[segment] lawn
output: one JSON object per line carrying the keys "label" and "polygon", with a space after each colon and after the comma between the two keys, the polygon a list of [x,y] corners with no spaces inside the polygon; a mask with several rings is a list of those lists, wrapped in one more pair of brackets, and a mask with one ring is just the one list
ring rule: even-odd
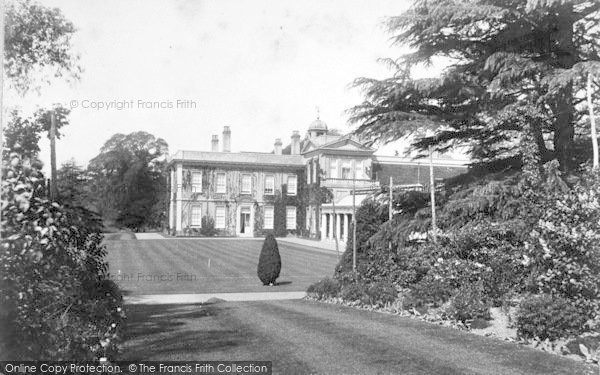
{"label": "lawn", "polygon": [[273,373],[290,374],[459,374],[545,375],[556,374],[584,374],[591,368],[578,362],[517,345],[403,317],[360,310],[341,306],[301,300],[286,301],[226,302],[204,305],[127,305],[128,333],[123,349],[122,360],[180,360],[184,361],[235,360],[273,361]]}
{"label": "lawn", "polygon": [[278,281],[279,285],[274,287],[263,286],[256,275],[257,263],[262,244],[261,240],[225,239],[200,239],[128,240],[106,240],[111,278],[117,282],[126,295],[189,293],[207,293],[285,291],[305,291],[310,284],[332,274],[337,261],[337,255],[297,245],[278,243],[282,260],[282,269]]}

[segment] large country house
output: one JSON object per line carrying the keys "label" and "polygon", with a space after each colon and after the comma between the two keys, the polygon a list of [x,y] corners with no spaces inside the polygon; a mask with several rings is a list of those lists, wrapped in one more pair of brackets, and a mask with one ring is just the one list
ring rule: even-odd
{"label": "large country house", "polygon": [[[209,234],[214,235],[256,237],[271,232],[278,236],[295,235],[327,241],[336,238],[343,242],[347,241],[352,215],[353,200],[358,206],[370,192],[376,191],[393,177],[394,186],[429,190],[429,163],[395,156],[379,156],[373,148],[366,146],[353,137],[330,131],[325,123],[318,118],[310,124],[304,139],[297,130],[292,133],[290,145],[284,148],[281,139],[276,139],[272,153],[244,152],[231,152],[231,131],[228,125],[224,127],[220,149],[218,135],[212,135],[211,151],[177,151],[169,160],[169,226],[171,234],[180,235]],[[464,172],[466,168],[464,161],[434,159],[435,176],[441,179]]]}

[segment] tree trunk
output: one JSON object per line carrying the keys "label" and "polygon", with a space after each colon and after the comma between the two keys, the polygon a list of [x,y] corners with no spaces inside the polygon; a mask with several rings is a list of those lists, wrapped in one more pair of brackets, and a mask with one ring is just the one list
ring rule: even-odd
{"label": "tree trunk", "polygon": [[55,113],[53,109],[50,113],[51,118],[50,139],[51,165],[51,175],[50,192],[50,196],[51,200],[56,200],[58,195],[56,178],[57,180],[56,151],[56,122]]}
{"label": "tree trunk", "polygon": [[[573,89],[570,83],[559,91],[556,100],[552,109],[555,115],[554,134],[554,143],[555,157],[559,162],[562,170],[568,170],[572,167],[574,130],[573,123],[574,119],[573,110]],[[559,12],[557,19],[555,32],[557,44],[554,51],[558,67],[564,69],[571,69],[576,61],[575,47],[573,41],[573,5],[568,3],[559,7]]]}
{"label": "tree trunk", "polygon": [[591,132],[591,136],[593,151],[593,168],[597,169],[599,165],[599,156],[597,135],[596,128],[595,119],[593,110],[592,93],[592,75],[588,73],[587,84],[587,97],[589,113],[590,121]]}

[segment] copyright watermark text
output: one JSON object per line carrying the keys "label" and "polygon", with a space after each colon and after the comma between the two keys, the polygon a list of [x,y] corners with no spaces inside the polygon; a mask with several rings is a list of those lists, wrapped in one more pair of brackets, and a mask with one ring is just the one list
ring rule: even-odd
{"label": "copyright watermark text", "polygon": [[170,109],[183,110],[198,109],[199,105],[195,100],[187,99],[161,100],[132,99],[110,100],[79,99],[72,99],[69,103],[71,109],[81,108],[81,109],[101,111],[105,111],[142,110],[161,110]]}

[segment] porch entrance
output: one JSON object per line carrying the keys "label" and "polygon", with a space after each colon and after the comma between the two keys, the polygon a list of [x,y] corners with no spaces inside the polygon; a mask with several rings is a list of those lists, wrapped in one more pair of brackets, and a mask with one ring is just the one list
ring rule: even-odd
{"label": "porch entrance", "polygon": [[238,235],[244,237],[253,237],[253,217],[250,206],[243,206],[239,209],[238,220]]}

